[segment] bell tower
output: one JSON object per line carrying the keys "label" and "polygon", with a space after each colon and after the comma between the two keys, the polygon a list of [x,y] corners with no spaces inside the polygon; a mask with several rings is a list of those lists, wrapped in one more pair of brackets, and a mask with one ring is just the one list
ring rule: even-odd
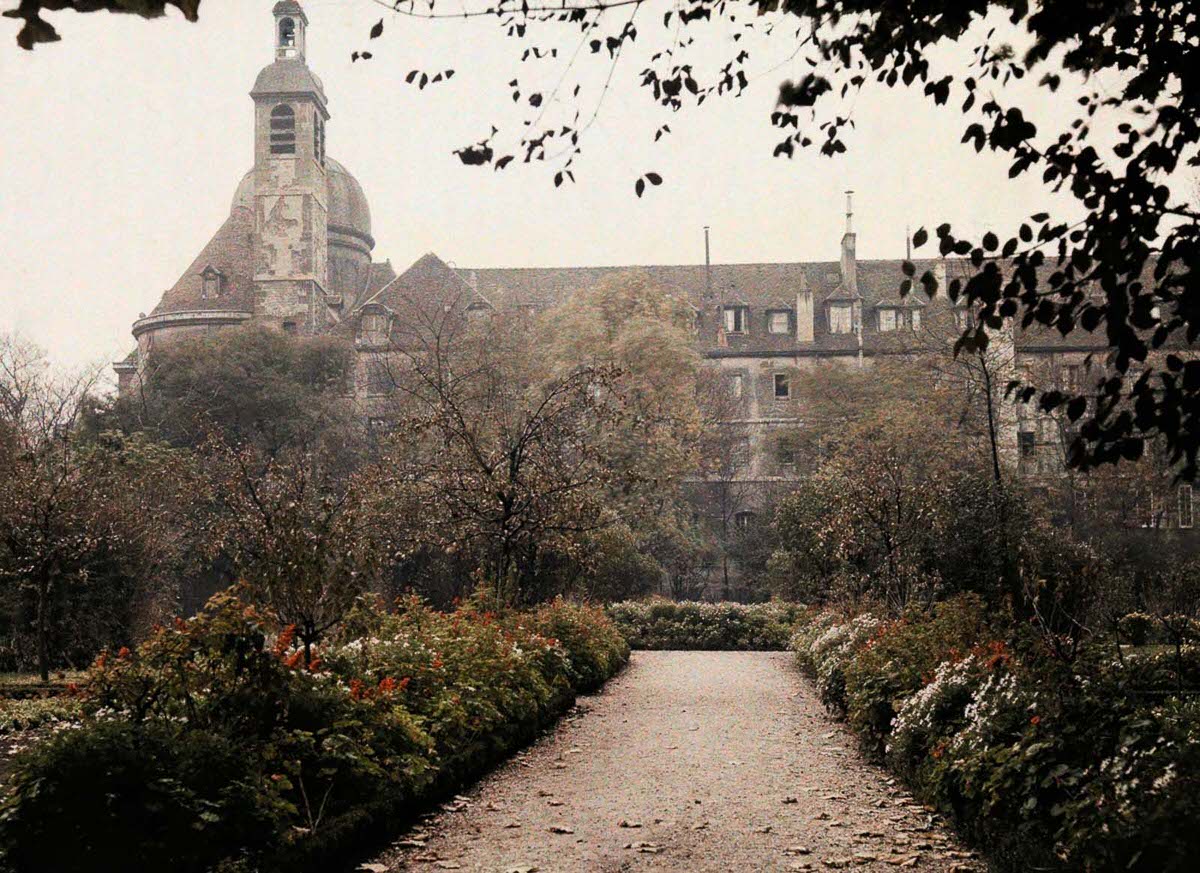
{"label": "bell tower", "polygon": [[275,60],[261,71],[250,94],[255,104],[254,231],[256,322],[304,334],[320,333],[331,319],[325,299],[328,286],[328,183],[325,165],[325,125],[330,116],[322,84],[306,65],[306,35],[308,20],[298,1],[282,0],[273,7]]}

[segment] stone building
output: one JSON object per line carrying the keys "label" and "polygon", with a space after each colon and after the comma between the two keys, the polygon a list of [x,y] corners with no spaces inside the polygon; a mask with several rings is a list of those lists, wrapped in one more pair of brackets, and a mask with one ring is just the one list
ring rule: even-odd
{"label": "stone building", "polygon": [[[691,304],[696,316],[696,342],[709,367],[717,368],[734,402],[729,420],[745,435],[730,447],[730,482],[739,493],[721,509],[723,523],[749,524],[764,492],[799,475],[794,461],[773,437],[803,425],[803,400],[795,389],[795,374],[816,366],[868,367],[881,356],[909,354],[928,341],[934,324],[964,328],[969,314],[942,296],[900,295],[902,260],[859,260],[849,199],[838,259],[827,262],[559,268],[459,268],[429,253],[398,275],[388,261],[374,261],[370,208],[362,188],[349,171],[325,152],[325,130],[332,117],[321,80],[309,69],[306,53],[307,16],[296,0],[283,0],[274,7],[274,60],[260,72],[250,92],[254,110],[254,164],[236,187],[229,217],[155,308],[132,324],[138,348],[115,366],[122,392],[132,391],[152,349],[184,337],[250,324],[302,335],[340,333],[361,352],[361,392],[368,397],[382,382],[372,376],[373,358],[420,302],[455,300],[465,317],[495,309],[543,310],[590,290],[615,273],[636,273]],[[1043,331],[1014,331],[1006,338],[1014,371],[1036,371],[1069,387],[1079,385],[1105,338],[1076,331],[1066,338]],[[1057,477],[1062,471],[1062,434],[1058,423],[1024,409],[1012,411],[1004,436],[1014,466],[1030,477]],[[1174,509],[1161,520],[1165,526],[1192,526],[1191,490],[1165,502]],[[942,282],[970,269],[960,259],[916,262],[917,276],[930,269]]]}

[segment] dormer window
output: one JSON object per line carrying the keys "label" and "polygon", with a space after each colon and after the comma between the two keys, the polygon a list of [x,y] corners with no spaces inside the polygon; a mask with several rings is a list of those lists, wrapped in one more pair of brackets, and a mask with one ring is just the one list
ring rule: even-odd
{"label": "dormer window", "polygon": [[465,312],[467,320],[471,322],[483,321],[490,313],[491,307],[484,303],[476,302],[468,306]]}
{"label": "dormer window", "polygon": [[848,334],[853,332],[853,306],[849,303],[830,304],[829,312],[830,333],[835,334]]}
{"label": "dormer window", "polygon": [[767,320],[768,324],[768,332],[772,334],[785,334],[790,333],[791,327],[791,310],[772,310],[768,312]]}
{"label": "dormer window", "polygon": [[747,329],[749,310],[747,306],[734,305],[723,307],[723,315],[724,329],[726,333],[745,333]]}
{"label": "dormer window", "polygon": [[880,332],[889,332],[904,328],[916,331],[920,329],[920,311],[916,309],[880,308],[878,312],[878,324]]}
{"label": "dormer window", "polygon": [[223,277],[221,273],[212,266],[208,266],[201,272],[202,280],[202,299],[214,299],[220,297],[222,290],[222,283]]}
{"label": "dormer window", "polygon": [[369,345],[380,345],[387,341],[390,331],[390,318],[386,313],[378,312],[370,312],[362,315],[359,326],[358,335],[359,342]]}
{"label": "dormer window", "polygon": [[272,109],[270,119],[270,150],[273,155],[296,154],[296,120],[295,113],[291,106],[284,104],[279,104]]}

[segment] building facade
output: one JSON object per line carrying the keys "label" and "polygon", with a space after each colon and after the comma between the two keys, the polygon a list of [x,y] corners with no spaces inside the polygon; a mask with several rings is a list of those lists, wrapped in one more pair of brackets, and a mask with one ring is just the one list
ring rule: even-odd
{"label": "building facade", "polygon": [[[389,261],[375,261],[370,209],[361,185],[347,169],[325,153],[326,127],[333,119],[322,82],[309,68],[306,50],[307,16],[296,0],[283,0],[274,7],[274,59],[259,74],[250,92],[255,135],[254,164],[237,185],[228,219],[154,308],[132,324],[137,348],[115,366],[122,392],[134,391],[152,350],[183,338],[250,324],[300,335],[341,334],[361,352],[361,392],[371,395],[373,358],[420,302],[455,300],[465,318],[494,309],[542,311],[584,294],[616,274],[634,273],[689,304],[695,314],[696,343],[708,366],[718,371],[731,401],[726,421],[742,434],[730,447],[728,483],[739,495],[722,509],[722,524],[745,524],[758,508],[761,494],[802,474],[776,437],[803,424],[804,400],[796,389],[796,375],[815,367],[869,367],[882,357],[913,354],[937,339],[937,330],[965,328],[970,313],[941,296],[900,295],[903,260],[859,260],[849,197],[838,259],[825,262],[550,268],[458,268],[429,253],[397,275]],[[1004,337],[1012,373],[1036,374],[1069,388],[1080,386],[1105,349],[1104,337],[1075,332],[1065,339],[1046,331],[1013,331]],[[1003,436],[1011,465],[1030,478],[1061,476],[1064,445],[1061,423],[1025,407],[1013,410]],[[917,276],[931,270],[941,283],[970,273],[963,260],[916,261]],[[1191,527],[1191,489],[1176,502],[1165,526]]]}

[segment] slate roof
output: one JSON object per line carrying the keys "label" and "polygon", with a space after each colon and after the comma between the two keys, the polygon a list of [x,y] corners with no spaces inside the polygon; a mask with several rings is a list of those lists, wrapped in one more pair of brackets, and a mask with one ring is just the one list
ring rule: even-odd
{"label": "slate roof", "polygon": [[368,274],[366,283],[353,300],[347,301],[351,309],[360,306],[375,296],[396,278],[396,274],[390,262],[386,261],[381,263],[373,263]]}
{"label": "slate roof", "polygon": [[[254,301],[253,274],[254,257],[252,249],[253,215],[249,208],[235,207],[226,221],[171,289],[167,290],[151,315],[188,311],[223,310],[252,310]],[[203,297],[203,272],[210,265],[222,274],[222,288],[220,296]]]}
{"label": "slate roof", "polygon": [[[545,268],[464,268],[456,271],[496,306],[546,308],[562,304],[575,293],[586,294],[602,282],[622,273],[638,273],[663,289],[686,298],[699,313],[700,345],[714,354],[794,353],[798,350],[819,353],[858,352],[858,338],[851,334],[830,335],[825,303],[843,287],[839,262],[716,264],[711,267],[711,290],[706,290],[705,265],[671,265]],[[858,260],[857,269],[858,299],[863,307],[863,348],[871,350],[873,338],[878,336],[874,308],[879,305],[908,307],[949,306],[943,296],[931,302],[919,289],[903,299],[898,292],[904,277],[901,260]],[[806,286],[814,295],[814,343],[798,345],[794,332],[773,335],[767,331],[767,313],[773,310],[795,310],[797,296]],[[717,336],[721,306],[742,305],[749,307],[749,331],[744,334],[726,334],[722,345]],[[917,275],[937,266],[937,260],[916,261]]]}

